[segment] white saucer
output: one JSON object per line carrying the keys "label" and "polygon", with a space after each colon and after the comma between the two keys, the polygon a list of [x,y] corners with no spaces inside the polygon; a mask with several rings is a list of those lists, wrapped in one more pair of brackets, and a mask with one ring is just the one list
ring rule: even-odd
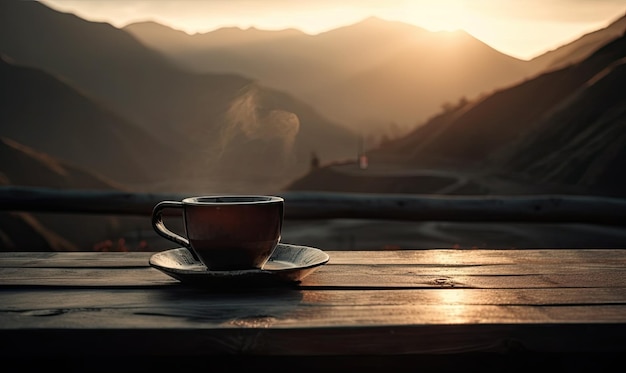
{"label": "white saucer", "polygon": [[288,283],[298,282],[318,268],[329,261],[329,255],[320,249],[304,246],[279,243],[269,260],[262,269],[257,269],[226,271],[211,271],[201,262],[195,259],[187,248],[178,248],[159,252],[151,256],[149,264],[153,267],[182,282],[204,285],[209,284],[221,284],[225,285],[248,284],[260,285],[279,282]]}

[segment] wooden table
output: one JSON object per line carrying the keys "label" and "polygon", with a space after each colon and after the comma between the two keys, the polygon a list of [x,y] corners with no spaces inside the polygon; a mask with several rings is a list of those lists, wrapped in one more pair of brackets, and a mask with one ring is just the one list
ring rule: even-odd
{"label": "wooden table", "polygon": [[475,367],[483,371],[524,370],[553,366],[570,371],[598,371],[621,363],[626,350],[626,249],[465,250],[433,249],[409,251],[328,251],[331,260],[298,284],[245,289],[201,288],[186,285],[149,266],[150,253],[105,253],[85,252],[63,253],[18,252],[0,253],[0,355],[5,363],[19,363],[24,369],[44,361],[48,368],[58,365],[69,370],[110,371],[201,368],[209,373],[227,367],[239,369],[250,364],[275,371],[349,370],[372,371],[440,370],[465,371]]}

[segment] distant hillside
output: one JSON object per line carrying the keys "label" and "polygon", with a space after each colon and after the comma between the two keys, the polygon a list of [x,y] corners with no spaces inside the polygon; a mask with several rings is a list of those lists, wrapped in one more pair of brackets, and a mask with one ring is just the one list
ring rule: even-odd
{"label": "distant hillside", "polygon": [[[468,194],[493,193],[499,194],[520,193],[576,193],[626,197],[626,90],[626,35],[610,42],[579,63],[557,70],[548,72],[519,84],[473,101],[462,103],[441,113],[405,137],[387,143],[368,153],[371,171],[354,172],[345,167],[331,166],[331,170],[342,171],[341,177],[329,177],[322,169],[314,171],[289,186],[289,190],[347,190],[360,187],[367,181],[364,176],[376,174],[375,169],[386,168],[386,175],[403,174],[404,178],[392,185],[393,189],[382,186],[375,191],[383,193],[396,192],[399,183],[421,183],[428,181],[428,177],[411,181],[410,175],[421,173],[425,175],[447,174],[450,178],[448,187],[433,186],[431,194],[445,189],[449,193],[457,193],[470,184],[479,185]],[[402,185],[403,190],[411,190],[418,186]],[[392,178],[380,176],[390,182]],[[321,188],[320,178],[325,182]]]}
{"label": "distant hillside", "polygon": [[127,25],[124,29],[149,46],[169,57],[172,61],[193,71],[235,73],[257,79],[264,84],[293,93],[309,102],[323,113],[361,134],[377,137],[398,135],[408,128],[421,124],[439,111],[443,105],[455,104],[461,98],[471,99],[478,95],[487,94],[536,75],[547,69],[555,69],[579,61],[607,42],[622,34],[626,20],[623,16],[607,27],[584,36],[577,40],[529,61],[521,61],[498,52],[464,32],[431,32],[405,23],[369,18],[355,24],[316,35],[310,35],[294,30],[271,31],[254,29],[223,28],[210,32],[191,35],[153,22],[144,22]]}
{"label": "distant hillside", "polygon": [[119,184],[95,174],[67,163],[6,137],[0,137],[0,172],[2,185],[38,186],[63,189],[93,189],[100,190],[111,189],[124,190],[125,188]]}
{"label": "distant hillside", "polygon": [[[48,213],[36,213],[0,211],[0,251],[76,251],[89,249],[99,240],[105,238],[107,233],[117,234],[111,230],[106,233],[107,227],[118,227],[119,232],[134,228],[136,223],[128,224],[129,220],[106,216],[92,216],[68,215]],[[29,186],[35,187],[81,189],[112,190],[123,190],[120,186],[86,170],[73,166],[51,156],[35,150],[8,138],[0,138],[0,185]]]}
{"label": "distant hillside", "polygon": [[[355,135],[325,118],[308,105],[283,92],[269,90],[246,78],[231,74],[201,74],[185,72],[159,54],[147,48],[126,32],[107,24],[86,21],[76,16],[55,11],[37,2],[8,0],[0,3],[0,52],[10,57],[16,64],[40,68],[79,89],[93,99],[180,151],[179,168],[174,173],[162,172],[164,182],[141,187],[183,188],[175,182],[187,181],[200,190],[206,183],[225,182],[230,179],[247,179],[248,184],[262,182],[253,178],[262,168],[272,172],[263,174],[266,184],[281,183],[306,171],[311,151],[315,151],[326,159],[342,158],[354,154],[349,144],[355,143]],[[145,150],[159,154],[158,149],[147,146]],[[226,183],[220,187],[228,190]]]}
{"label": "distant hillside", "polygon": [[590,192],[626,198],[626,124],[626,36],[622,36],[599,50],[588,59],[566,71],[569,76],[584,75],[587,70],[597,72],[590,79],[564,99],[534,125],[534,130],[521,138],[491,160],[499,168],[521,175],[526,179],[540,184],[553,183],[580,185]]}
{"label": "distant hillside", "polygon": [[0,251],[31,251],[35,252],[46,251],[77,251],[78,247],[56,233],[43,226],[32,214],[16,212],[0,212]]}
{"label": "distant hillside", "polygon": [[41,151],[92,170],[121,183],[143,183],[158,180],[164,172],[172,172],[178,164],[176,160],[181,157],[176,149],[167,145],[150,133],[130,123],[115,113],[98,104],[66,83],[38,69],[22,67],[10,63],[4,59],[0,59],[0,78],[3,83],[0,89],[0,120],[2,124],[0,128],[0,136],[6,136]]}
{"label": "distant hillside", "polygon": [[581,61],[586,58],[606,43],[623,35],[626,30],[626,15],[623,15],[606,27],[587,34],[567,44],[553,50],[545,53],[531,60],[530,62],[534,69],[538,71],[545,70],[552,70],[564,67]]}
{"label": "distant hillside", "polygon": [[622,36],[606,45],[578,64],[544,74],[515,86],[442,114],[404,138],[388,144],[373,152],[372,157],[399,157],[415,166],[435,166],[485,169],[522,178],[537,185],[554,184],[584,186],[588,192],[626,196],[626,186],[623,175],[626,144],[626,94],[624,90],[624,63],[626,56],[626,36]]}
{"label": "distant hillside", "polygon": [[227,28],[201,34],[190,35],[150,22],[127,25],[125,29],[144,43],[167,56],[173,61],[193,71],[235,73],[257,79],[262,83],[294,94],[310,103],[323,113],[361,134],[393,135],[394,125],[398,129],[412,127],[439,110],[442,104],[516,82],[526,76],[530,71],[525,62],[500,53],[465,33],[431,32],[405,23],[369,18],[359,23],[312,36],[293,30],[273,31]]}

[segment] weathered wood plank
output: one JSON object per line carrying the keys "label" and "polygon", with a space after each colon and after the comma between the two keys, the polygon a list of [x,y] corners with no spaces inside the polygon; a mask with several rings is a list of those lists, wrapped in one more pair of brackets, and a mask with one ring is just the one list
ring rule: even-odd
{"label": "weathered wood plank", "polygon": [[73,328],[94,328],[111,329],[128,327],[147,328],[276,328],[363,327],[401,325],[453,324],[477,323],[609,323],[626,322],[626,306],[622,290],[589,291],[544,289],[500,290],[489,291],[472,289],[388,290],[382,298],[379,291],[275,291],[262,293],[208,294],[201,292],[182,292],[162,290],[147,292],[141,289],[114,290],[53,290],[3,291],[0,295],[0,327],[4,329],[37,327],[46,329],[72,325]]}
{"label": "weathered wood plank", "polygon": [[[441,287],[507,289],[524,288],[565,288],[569,287],[592,288],[618,288],[626,286],[626,250],[431,250],[387,252],[330,252],[331,261],[308,277],[298,286],[302,289],[320,287],[332,289],[351,288],[355,289],[380,288],[437,288]],[[152,286],[179,285],[178,281],[149,266],[148,260],[152,253],[80,253],[0,253],[0,286],[56,286],[75,287]]]}
{"label": "weathered wood plank", "polygon": [[[324,219],[345,218],[426,221],[563,222],[621,225],[626,224],[626,200],[605,197],[565,195],[491,196],[467,196],[391,194],[330,193],[325,192],[285,192],[276,194],[285,198],[285,219]],[[78,190],[65,190],[30,187],[0,186],[0,209],[4,210],[98,214],[141,215],[149,216],[157,203],[164,200],[181,200],[189,195],[177,193],[135,193],[116,191]]]}
{"label": "weathered wood plank", "polygon": [[43,286],[82,287],[140,287],[179,284],[180,282],[155,269],[146,267],[138,268],[118,268],[114,269],[96,268],[0,268],[0,287],[13,286]]}
{"label": "weathered wood plank", "polygon": [[[398,264],[405,265],[409,264],[451,266],[493,265],[506,264],[551,264],[564,265],[569,263],[583,265],[619,266],[626,265],[626,249],[611,249],[600,248],[596,249],[436,249],[381,251],[326,251],[330,257],[329,264],[347,264],[362,265],[385,264],[389,265]],[[86,252],[0,252],[0,267],[125,267],[148,266],[149,257],[155,252],[108,252],[98,253]]]}
{"label": "weathered wood plank", "polygon": [[447,270],[433,271],[428,274],[418,274],[410,268],[386,267],[378,266],[374,269],[370,268],[366,271],[360,271],[353,266],[346,266],[344,270],[326,270],[322,269],[303,280],[303,286],[315,286],[361,288],[391,287],[406,288],[456,287],[461,288],[485,288],[500,289],[531,288],[535,287],[544,288],[585,287],[591,288],[610,287],[626,287],[626,271],[622,269],[613,271],[582,271],[571,273],[537,273],[519,274],[509,270],[507,274],[492,274],[458,275]]}
{"label": "weathered wood plank", "polygon": [[[448,288],[418,289],[352,289],[346,290],[275,288],[256,289],[252,291],[212,291],[182,287],[143,288],[114,288],[80,289],[31,287],[27,289],[4,289],[0,295],[0,311],[5,312],[28,312],[38,310],[81,308],[106,310],[120,308],[134,309],[172,309],[172,313],[183,315],[190,310],[194,312],[213,312],[218,309],[229,310],[235,308],[255,313],[257,309],[293,311],[294,307],[302,307],[297,313],[308,312],[316,313],[315,308],[339,307],[344,308],[358,308],[374,305],[384,307],[442,306],[550,306],[555,307],[608,306],[626,306],[625,288],[582,289],[578,288],[478,289]],[[421,315],[428,320],[435,315]],[[321,314],[313,318],[330,316]]]}
{"label": "weathered wood plank", "polygon": [[622,249],[509,249],[440,249],[380,251],[327,251],[331,258],[330,263],[337,264],[407,264],[412,263],[425,265],[429,264],[452,265],[465,265],[530,264],[540,264],[593,263],[610,265],[612,263],[619,265],[626,264],[626,248]]}
{"label": "weathered wood plank", "polygon": [[[321,287],[341,289],[346,288],[437,288],[441,287],[506,289],[525,288],[564,288],[569,287],[592,288],[626,287],[626,268],[581,268],[562,266],[540,266],[523,268],[498,266],[485,269],[478,267],[451,268],[447,267],[429,267],[422,269],[413,266],[385,265],[363,266],[331,265],[329,264],[305,278],[299,285],[300,288]],[[153,268],[118,268],[114,269],[98,268],[0,268],[1,287],[14,286],[63,286],[68,287],[159,286],[179,283]]]}
{"label": "weathered wood plank", "polygon": [[149,257],[155,252],[100,252],[95,255],[93,251],[70,252],[25,252],[0,252],[0,268],[20,267],[23,268],[35,267],[48,268],[70,268],[74,267],[81,268],[120,268],[149,267]]}
{"label": "weathered wood plank", "polygon": [[584,356],[593,359],[617,358],[626,352],[626,250],[430,250],[386,252],[329,252],[331,261],[309,276],[297,287],[268,287],[252,289],[195,288],[183,285],[148,265],[149,253],[0,253],[0,354],[3,358],[48,357],[72,359],[78,356],[118,359],[125,356],[164,356],[185,359],[202,356],[293,356],[299,359],[326,356],[351,357],[351,362],[370,355],[394,357],[388,363],[407,354],[414,356],[445,356],[435,364],[477,353],[474,368],[484,366],[484,353],[493,353],[489,358],[532,352],[558,360],[563,352],[570,359]]}

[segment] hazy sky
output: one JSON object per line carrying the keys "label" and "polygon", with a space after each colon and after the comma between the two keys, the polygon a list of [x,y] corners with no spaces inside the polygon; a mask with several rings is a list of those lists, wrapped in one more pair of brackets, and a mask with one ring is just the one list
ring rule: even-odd
{"label": "hazy sky", "polygon": [[235,26],[243,28],[253,27],[270,30],[297,28],[307,33],[314,34],[357,22],[369,16],[376,16],[389,20],[397,20],[416,25],[431,31],[463,29],[501,52],[523,59],[529,59],[574,40],[584,34],[604,27],[626,13],[626,0],[177,0],[40,0],[57,10],[74,13],[88,20],[108,22],[119,28],[136,21],[152,20],[189,33],[212,31],[217,28]]}

